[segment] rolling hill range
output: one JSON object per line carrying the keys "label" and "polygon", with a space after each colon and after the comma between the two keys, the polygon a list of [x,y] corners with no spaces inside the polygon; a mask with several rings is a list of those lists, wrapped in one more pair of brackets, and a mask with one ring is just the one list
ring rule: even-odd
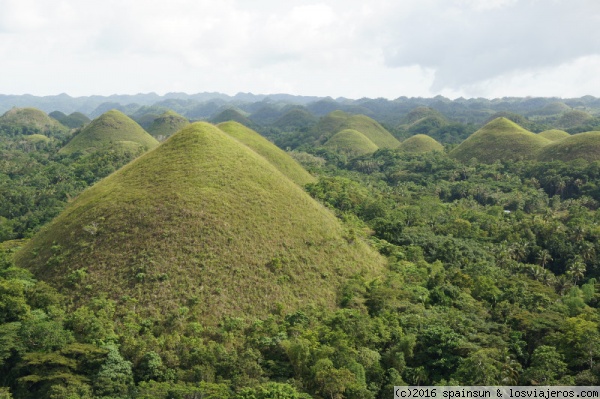
{"label": "rolling hill range", "polygon": [[156,138],[160,138],[164,139],[169,137],[189,124],[189,121],[184,117],[180,115],[173,111],[168,111],[155,118],[151,125],[149,126],[147,130],[152,136]]}
{"label": "rolling hill range", "polygon": [[549,144],[542,149],[539,153],[537,159],[541,161],[549,161],[558,160],[566,162],[578,159],[583,159],[591,162],[600,160],[600,131],[593,131],[571,135],[561,140]]}
{"label": "rolling hill range", "polygon": [[256,132],[245,126],[234,121],[220,123],[217,127],[219,128],[230,136],[241,142],[266,159],[291,180],[302,186],[315,181],[315,178],[308,173],[305,169],[286,153],[282,150]]}
{"label": "rolling hill range", "polygon": [[482,162],[489,163],[506,160],[535,159],[538,151],[551,141],[524,129],[509,119],[503,117],[499,117],[491,121],[470,136],[457,147],[448,154],[452,157],[464,161],[475,158]]}
{"label": "rolling hill range", "polygon": [[154,148],[158,145],[158,141],[141,128],[136,122],[121,112],[116,110],[112,110],[103,114],[94,120],[73,137],[58,153],[67,155],[79,152],[83,153],[96,151],[105,148],[122,145],[125,148],[131,149],[136,146],[146,150]]}
{"label": "rolling hill range", "polygon": [[324,144],[324,147],[343,153],[349,156],[359,156],[372,153],[378,150],[378,146],[366,137],[365,135],[358,131],[353,129],[346,129],[337,133]]}
{"label": "rolling hill range", "polygon": [[402,142],[398,149],[404,152],[419,153],[423,153],[433,151],[444,151],[443,145],[438,142],[434,139],[426,135],[422,134],[418,134],[409,138]]}
{"label": "rolling hill range", "polygon": [[364,115],[351,115],[341,111],[334,111],[323,117],[315,127],[316,131],[319,132],[325,141],[340,131],[347,129],[352,129],[360,132],[380,148],[395,148],[401,143],[376,121]]}
{"label": "rolling hill range", "polygon": [[69,129],[50,117],[42,111],[34,108],[13,108],[0,117],[0,134],[5,134],[12,135],[23,134],[27,135],[34,134],[42,134],[48,136],[58,136],[66,134]]}
{"label": "rolling hill range", "polygon": [[49,114],[49,116],[55,119],[65,126],[72,128],[78,128],[83,126],[87,124],[91,121],[87,116],[79,112],[75,112],[67,115],[62,112],[58,111],[54,111]]}
{"label": "rolling hill range", "polygon": [[570,136],[570,134],[562,130],[554,129],[550,129],[552,130],[547,130],[539,133],[538,135],[551,141],[558,141]]}
{"label": "rolling hill range", "polygon": [[135,299],[138,314],[164,321],[178,316],[182,304],[203,323],[214,323],[224,316],[264,316],[277,307],[288,310],[310,305],[334,307],[341,282],[356,273],[375,274],[381,271],[385,260],[359,239],[349,236],[333,214],[314,200],[263,157],[213,125],[199,121],[188,126],[157,147],[85,191],[70,204],[68,208],[34,237],[15,257],[16,264],[31,270],[35,276],[48,282],[80,304],[89,297],[105,293],[122,304]]}

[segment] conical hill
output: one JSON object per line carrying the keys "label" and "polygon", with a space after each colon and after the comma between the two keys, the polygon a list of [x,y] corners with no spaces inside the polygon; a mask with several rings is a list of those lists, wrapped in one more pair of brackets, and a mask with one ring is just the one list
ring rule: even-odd
{"label": "conical hill", "polygon": [[337,133],[325,143],[324,147],[332,149],[346,154],[350,156],[359,156],[372,153],[378,150],[378,146],[366,137],[365,135],[358,131],[353,129],[346,129]]}
{"label": "conical hill", "polygon": [[37,277],[51,283],[79,303],[90,297],[104,293],[122,305],[135,300],[137,312],[161,320],[180,317],[179,308],[185,305],[190,314],[205,323],[214,323],[222,316],[263,316],[275,308],[291,310],[304,306],[335,306],[337,292],[343,280],[357,273],[377,274],[383,266],[383,259],[361,240],[348,235],[333,214],[314,200],[264,158],[214,126],[202,121],[190,125],[171,137],[156,149],[145,154],[82,193],[68,208],[33,238],[15,257],[16,264],[31,270]]}
{"label": "conical hill", "polygon": [[0,118],[0,135],[4,134],[11,135],[21,134],[25,135],[38,134],[42,134],[48,136],[60,136],[68,133],[68,128],[59,123],[58,121],[52,118],[42,111],[35,108],[14,108],[4,113]]}
{"label": "conical hill", "polygon": [[434,139],[429,136],[422,134],[417,134],[409,138],[402,142],[398,149],[403,152],[418,153],[422,153],[434,151],[444,151],[443,145],[438,142]]}
{"label": "conical hill", "polygon": [[253,130],[235,121],[228,122],[220,123],[217,127],[232,137],[249,147],[254,151],[265,158],[281,172],[293,181],[302,186],[317,180],[311,175],[299,164],[295,160],[282,150],[262,136]]}
{"label": "conical hill", "polygon": [[112,110],[103,114],[95,119],[72,138],[59,152],[66,155],[79,152],[91,152],[114,146],[126,142],[127,148],[131,147],[131,143],[136,143],[146,150],[154,148],[158,145],[158,141],[146,132],[143,128],[130,118],[121,112],[116,110]]}
{"label": "conical hill", "polygon": [[155,118],[151,125],[147,129],[150,134],[154,137],[163,140],[169,137],[189,124],[189,121],[184,117],[180,115],[173,111],[167,111],[159,116]]}
{"label": "conical hill", "polygon": [[550,130],[547,130],[540,133],[538,135],[551,141],[558,141],[570,136],[570,134],[562,130],[554,129]]}
{"label": "conical hill", "polygon": [[525,129],[508,119],[503,117],[499,117],[491,121],[470,136],[457,147],[449,153],[450,156],[463,161],[475,158],[482,162],[492,163],[498,160],[504,160],[535,159],[538,151],[550,141]]}
{"label": "conical hill", "polygon": [[551,161],[558,160],[566,162],[578,159],[583,159],[589,161],[595,161],[600,160],[600,131],[587,132],[571,135],[558,141],[553,142],[542,149],[538,155],[538,160],[543,161]]}
{"label": "conical hill", "polygon": [[401,143],[376,121],[364,115],[351,115],[341,111],[334,111],[321,119],[315,128],[318,131],[323,133],[325,137],[330,138],[340,131],[347,129],[351,129],[359,131],[380,148],[396,148]]}

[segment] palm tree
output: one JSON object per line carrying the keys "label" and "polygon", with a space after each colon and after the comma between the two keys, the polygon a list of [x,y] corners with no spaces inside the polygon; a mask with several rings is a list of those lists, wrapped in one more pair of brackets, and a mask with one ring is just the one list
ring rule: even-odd
{"label": "palm tree", "polygon": [[553,260],[553,259],[550,253],[547,249],[543,249],[538,252],[538,253],[536,258],[542,268],[545,268],[546,265]]}

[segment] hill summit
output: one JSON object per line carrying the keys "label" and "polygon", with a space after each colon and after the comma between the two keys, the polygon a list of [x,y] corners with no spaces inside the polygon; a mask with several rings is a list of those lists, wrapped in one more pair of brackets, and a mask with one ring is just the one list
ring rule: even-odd
{"label": "hill summit", "polygon": [[206,323],[215,323],[222,316],[262,316],[277,308],[294,309],[311,304],[333,308],[341,282],[356,273],[375,274],[382,269],[383,259],[361,240],[349,235],[333,214],[313,199],[260,155],[214,126],[204,122],[196,122],[176,133],[156,149],[145,154],[82,193],[53,221],[36,235],[15,257],[16,264],[31,270],[37,277],[51,283],[79,303],[91,296],[103,293],[124,305],[131,299],[137,301],[137,312],[161,320],[179,316],[180,306],[186,306],[190,314]]}
{"label": "hill summit", "polygon": [[421,153],[435,151],[444,151],[444,147],[437,141],[431,137],[423,134],[419,134],[412,136],[403,142],[401,144],[398,148],[400,151],[412,153]]}
{"label": "hill summit", "polygon": [[376,145],[380,148],[396,148],[401,143],[382,126],[374,120],[364,115],[354,115],[348,114],[342,111],[334,111],[322,118],[314,129],[324,134],[327,139],[341,131],[347,129],[352,129],[360,132]]}
{"label": "hill summit", "polygon": [[151,136],[138,124],[126,115],[114,109],[103,114],[95,119],[72,138],[59,152],[66,155],[78,152],[91,152],[114,146],[123,146],[128,148],[139,147],[146,150],[154,148],[158,145],[158,141]]}
{"label": "hill summit", "polygon": [[470,136],[457,147],[449,153],[450,156],[458,159],[464,161],[475,158],[482,162],[492,163],[498,160],[504,160],[535,159],[537,152],[550,141],[523,128],[514,122],[504,117],[500,117],[491,121]]}
{"label": "hill summit", "polygon": [[583,159],[591,162],[600,160],[600,131],[594,131],[570,135],[560,140],[551,143],[543,148],[538,155],[538,160],[543,161],[551,161],[558,160],[566,162],[578,159]]}
{"label": "hill summit", "polygon": [[189,121],[184,117],[180,115],[173,111],[167,111],[155,118],[152,123],[146,130],[154,137],[162,140],[170,136],[189,124]]}

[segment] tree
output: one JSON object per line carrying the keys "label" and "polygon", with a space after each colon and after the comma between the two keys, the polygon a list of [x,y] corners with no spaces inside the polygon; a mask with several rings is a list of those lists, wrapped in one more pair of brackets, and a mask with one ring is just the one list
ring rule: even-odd
{"label": "tree", "polygon": [[535,349],[531,357],[530,366],[522,375],[522,382],[527,385],[554,385],[559,383],[561,379],[567,372],[567,363],[564,362],[564,356],[559,353],[554,346],[542,345]]}
{"label": "tree", "polygon": [[105,347],[108,351],[106,360],[102,365],[93,383],[94,394],[97,396],[103,396],[116,399],[127,398],[131,396],[133,385],[133,379],[131,363],[123,358],[120,354],[117,347],[111,344]]}

